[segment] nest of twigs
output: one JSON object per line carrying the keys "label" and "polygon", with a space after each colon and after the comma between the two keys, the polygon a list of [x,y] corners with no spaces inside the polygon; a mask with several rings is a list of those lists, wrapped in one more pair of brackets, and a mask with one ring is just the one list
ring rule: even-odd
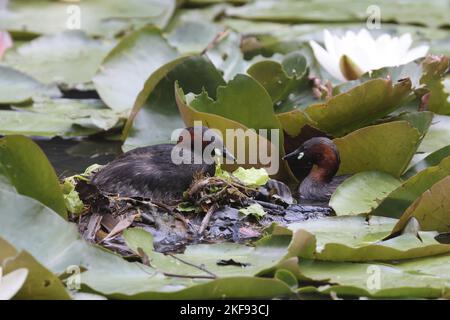
{"label": "nest of twigs", "polygon": [[[282,183],[271,179],[265,187],[249,187],[234,179],[226,179],[198,175],[179,203],[166,204],[155,202],[145,198],[127,197],[105,193],[83,180],[78,181],[76,188],[85,206],[85,210],[83,214],[72,219],[78,223],[80,232],[86,240],[102,245],[125,256],[134,255],[127,247],[121,234],[126,228],[135,227],[143,228],[153,235],[155,250],[162,252],[181,252],[186,245],[196,243],[214,243],[227,241],[240,242],[247,242],[261,237],[263,229],[275,222],[284,225],[294,222],[330,215],[332,211],[329,207],[313,206],[304,206],[287,203],[292,199],[289,189]],[[239,213],[239,209],[257,203],[261,205],[266,213],[263,217],[259,219],[252,216],[244,216]],[[180,203],[189,205],[191,210],[181,209]]]}

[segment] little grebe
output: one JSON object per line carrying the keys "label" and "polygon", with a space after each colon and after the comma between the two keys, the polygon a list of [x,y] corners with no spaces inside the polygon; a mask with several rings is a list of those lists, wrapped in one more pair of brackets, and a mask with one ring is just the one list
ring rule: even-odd
{"label": "little grebe", "polygon": [[343,176],[335,177],[340,165],[340,158],[338,149],[331,139],[320,137],[315,137],[305,142],[297,149],[291,153],[283,157],[283,160],[294,158],[300,159],[304,159],[313,166],[309,174],[301,183],[298,189],[300,200],[324,201],[328,202],[331,196],[339,184],[340,184],[349,176]]}
{"label": "little grebe", "polygon": [[[213,176],[215,172],[215,164],[214,157],[222,155],[234,160],[233,156],[226,149],[219,135],[206,127],[191,127],[183,130],[176,145],[172,144],[163,144],[137,148],[125,153],[99,170],[92,178],[91,183],[96,186],[102,191],[123,196],[148,198],[155,201],[169,201],[181,199],[183,193],[191,184],[195,175],[201,173]],[[174,162],[174,154],[178,160]]]}

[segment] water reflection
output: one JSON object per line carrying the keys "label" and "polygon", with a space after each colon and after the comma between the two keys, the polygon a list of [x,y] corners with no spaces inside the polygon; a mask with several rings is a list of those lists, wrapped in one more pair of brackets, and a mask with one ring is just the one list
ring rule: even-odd
{"label": "water reflection", "polygon": [[62,178],[79,173],[84,172],[85,168],[93,164],[105,164],[114,159],[117,155],[121,154],[121,141],[114,141],[86,139],[82,140],[68,139],[64,139],[58,137],[51,139],[33,139],[44,151],[57,172],[58,176]]}

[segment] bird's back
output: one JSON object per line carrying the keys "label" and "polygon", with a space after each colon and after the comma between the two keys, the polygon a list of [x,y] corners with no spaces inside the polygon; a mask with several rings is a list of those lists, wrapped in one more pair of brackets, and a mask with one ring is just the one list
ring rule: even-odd
{"label": "bird's back", "polygon": [[98,172],[94,176],[91,183],[97,186],[102,191],[123,196],[149,198],[155,200],[171,200],[181,198],[183,191],[187,189],[191,183],[196,172],[202,172],[214,175],[214,164],[209,165],[205,164],[175,164],[172,160],[171,154],[174,145],[170,144],[157,145],[139,148],[127,152],[105,166]]}

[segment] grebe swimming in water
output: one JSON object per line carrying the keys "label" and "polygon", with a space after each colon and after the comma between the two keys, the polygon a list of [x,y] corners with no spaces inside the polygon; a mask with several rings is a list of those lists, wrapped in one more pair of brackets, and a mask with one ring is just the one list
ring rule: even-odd
{"label": "grebe swimming in water", "polygon": [[313,166],[309,174],[301,183],[298,189],[300,200],[321,201],[328,202],[331,196],[339,184],[349,177],[348,175],[335,177],[340,165],[340,158],[338,149],[331,139],[320,137],[315,137],[303,143],[299,148],[283,157],[283,160],[296,158],[305,160]]}
{"label": "grebe swimming in water", "polygon": [[[213,176],[215,172],[215,164],[214,157],[222,155],[230,159],[234,159],[225,147],[219,135],[209,128],[203,127],[191,127],[183,130],[176,145],[172,144],[163,144],[137,148],[127,152],[103,167],[92,177],[91,184],[97,186],[102,191],[123,196],[148,198],[155,201],[169,201],[181,199],[183,193],[191,184],[195,175],[201,173]],[[179,161],[174,161],[173,155],[181,157],[186,160],[183,164]]]}

